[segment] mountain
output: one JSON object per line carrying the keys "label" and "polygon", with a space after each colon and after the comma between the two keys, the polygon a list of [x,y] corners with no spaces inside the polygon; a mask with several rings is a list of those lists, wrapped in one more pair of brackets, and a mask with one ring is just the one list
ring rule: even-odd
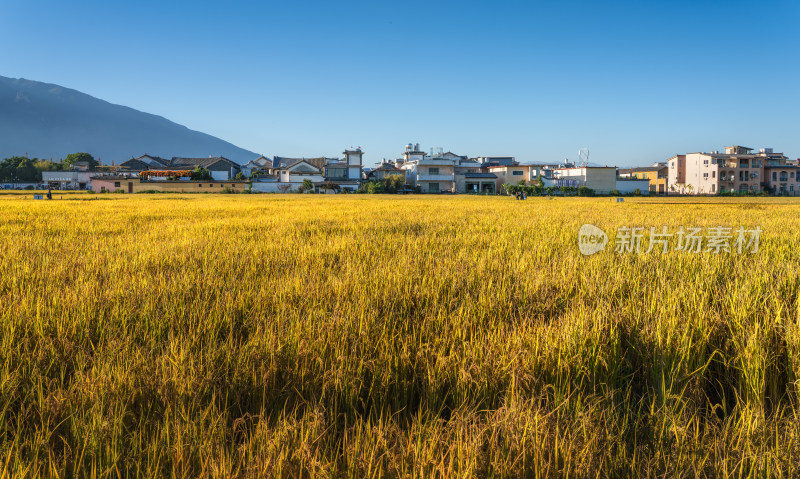
{"label": "mountain", "polygon": [[145,153],[168,158],[173,156],[192,157],[223,156],[236,162],[245,163],[259,155],[207,134],[189,129],[162,117],[104,101],[83,93],[57,85],[0,76],[0,158],[27,154],[31,157],[50,158],[56,160],[74,152],[87,152],[107,163],[118,163]]}

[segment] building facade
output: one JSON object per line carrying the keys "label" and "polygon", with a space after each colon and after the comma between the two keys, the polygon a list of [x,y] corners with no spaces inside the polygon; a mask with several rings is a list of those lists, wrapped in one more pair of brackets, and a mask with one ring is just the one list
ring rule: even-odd
{"label": "building facade", "polygon": [[555,186],[560,187],[587,187],[600,194],[608,194],[612,191],[617,189],[616,179],[617,181],[616,167],[603,167],[586,166],[582,167],[567,167],[554,169],[553,174],[555,181]]}
{"label": "building facade", "polygon": [[669,190],[681,194],[698,194],[745,193],[754,194],[759,193],[780,194],[794,196],[800,193],[800,182],[797,165],[790,162],[786,156],[781,153],[775,153],[772,148],[761,148],[758,153],[754,153],[752,148],[735,145],[725,148],[724,154],[718,151],[690,153],[674,156],[668,160],[668,176]]}
{"label": "building facade", "polygon": [[669,191],[668,184],[669,169],[666,163],[659,163],[649,167],[642,167],[619,169],[618,174],[619,178],[624,179],[647,179],[649,182],[648,189],[651,194],[665,194]]}
{"label": "building facade", "polygon": [[329,185],[335,185],[344,190],[354,191],[358,189],[362,180],[363,164],[363,153],[360,147],[352,150],[346,149],[343,153],[344,159],[328,159],[324,167],[324,175],[325,182]]}
{"label": "building facade", "polygon": [[120,164],[117,172],[137,172],[153,170],[181,170],[194,169],[198,167],[209,170],[212,177],[217,181],[230,180],[234,179],[237,173],[241,172],[241,166],[237,163],[223,157],[194,158],[174,157],[168,160],[155,156],[145,154],[137,158],[132,158]]}
{"label": "building facade", "polygon": [[92,178],[92,192],[112,192],[137,193],[153,191],[175,193],[219,193],[227,191],[244,191],[247,187],[247,181],[238,181],[232,180],[218,181],[214,180],[204,181],[182,180],[146,180],[136,177],[117,175],[108,175]]}
{"label": "building facade", "polygon": [[410,143],[406,145],[402,160],[398,160],[397,167],[405,172],[407,183],[418,188],[424,193],[456,193],[456,184],[455,167],[458,160],[443,156],[430,157],[421,151],[419,143],[414,144]]}

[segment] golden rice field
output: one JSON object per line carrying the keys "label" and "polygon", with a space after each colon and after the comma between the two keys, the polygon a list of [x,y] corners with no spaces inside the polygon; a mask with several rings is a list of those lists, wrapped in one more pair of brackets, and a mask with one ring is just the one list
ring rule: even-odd
{"label": "golden rice field", "polygon": [[[459,477],[800,476],[800,333],[798,329],[800,273],[800,199],[644,199],[572,198],[515,200],[509,197],[262,195],[65,195],[62,200],[35,201],[11,194],[0,197],[0,473],[4,477],[199,477]],[[612,233],[620,226],[762,227],[760,250],[757,254],[619,253],[608,250],[586,258],[578,252],[577,230],[586,222]]]}

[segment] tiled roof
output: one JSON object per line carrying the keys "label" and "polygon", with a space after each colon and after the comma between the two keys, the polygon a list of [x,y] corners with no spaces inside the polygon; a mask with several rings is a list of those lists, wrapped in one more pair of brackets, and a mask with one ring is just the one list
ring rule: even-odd
{"label": "tiled roof", "polygon": [[[157,156],[149,155],[145,153],[145,154],[135,159],[143,162],[149,165],[153,166],[152,162],[159,163],[163,166],[168,166],[170,162],[169,160],[162,158]],[[142,160],[146,158],[154,161],[150,162]]]}
{"label": "tiled roof", "polygon": [[138,177],[129,176],[121,175],[97,175],[99,176],[94,176],[90,177],[90,179],[95,180],[129,180],[138,179]]}
{"label": "tiled roof", "polygon": [[656,171],[661,170],[667,168],[666,166],[652,166],[650,167],[644,167],[624,168],[620,168],[619,171],[621,173],[645,172]]}
{"label": "tiled roof", "polygon": [[306,158],[295,158],[277,157],[273,157],[273,168],[288,168],[300,162],[304,161],[319,169],[323,168],[329,160],[332,161],[338,159],[324,157]]}
{"label": "tiled roof", "polygon": [[465,173],[464,176],[466,178],[491,178],[495,179],[498,177],[493,173]]}
{"label": "tiled roof", "polygon": [[270,159],[263,156],[259,156],[261,157],[254,159],[256,160],[252,160],[245,164],[245,166],[250,165],[257,165],[260,167],[268,166],[272,166],[273,160]]}
{"label": "tiled roof", "polygon": [[173,157],[171,160],[171,166],[198,166],[206,168],[222,161],[238,168],[240,165],[237,164],[226,158],[222,157],[196,158],[191,158]]}

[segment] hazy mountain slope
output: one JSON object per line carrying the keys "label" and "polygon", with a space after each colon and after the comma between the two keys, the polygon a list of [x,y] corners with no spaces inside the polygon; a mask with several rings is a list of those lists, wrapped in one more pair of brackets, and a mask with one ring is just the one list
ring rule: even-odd
{"label": "hazy mountain slope", "polygon": [[163,157],[180,156],[194,157],[223,156],[240,163],[255,159],[258,155],[215,137],[190,129],[161,117],[104,101],[78,91],[51,84],[22,79],[14,79],[0,76],[0,158],[27,153],[31,156],[56,159],[78,151],[86,151],[102,159],[104,163],[119,162],[146,153]]}

